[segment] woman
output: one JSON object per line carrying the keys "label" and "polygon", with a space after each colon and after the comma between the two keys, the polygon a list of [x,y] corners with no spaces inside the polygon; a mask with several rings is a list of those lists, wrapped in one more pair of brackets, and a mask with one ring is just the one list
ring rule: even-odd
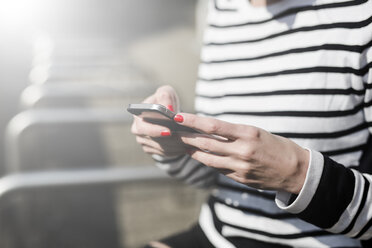
{"label": "woman", "polygon": [[[196,91],[196,109],[199,114],[179,113],[174,120],[182,125],[200,130],[204,134],[177,133],[164,127],[150,124],[136,117],[131,129],[144,151],[153,155],[159,167],[171,175],[198,186],[211,186],[216,187],[208,202],[202,208],[198,224],[189,231],[149,245],[158,247],[361,247],[360,241],[372,238],[372,200],[372,176],[358,171],[359,162],[372,129],[372,23],[372,2],[367,0],[353,1],[339,1],[315,0],[298,1],[286,0],[278,1],[212,0],[210,4]],[[179,112],[177,94],[169,85],[160,88],[144,102],[162,104]]]}

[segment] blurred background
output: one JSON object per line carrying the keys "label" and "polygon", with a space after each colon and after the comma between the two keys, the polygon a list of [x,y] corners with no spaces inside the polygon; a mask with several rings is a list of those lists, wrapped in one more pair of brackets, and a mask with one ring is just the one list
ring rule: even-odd
{"label": "blurred background", "polygon": [[160,85],[169,84],[175,87],[180,94],[183,111],[193,112],[193,95],[199,57],[200,40],[205,18],[206,0],[0,0],[0,237],[0,248],[87,247],[140,247],[147,242],[187,228],[196,221],[200,206],[207,192],[187,187],[156,170],[150,157],[143,154],[130,131],[131,117],[125,110],[128,103],[140,102]]}

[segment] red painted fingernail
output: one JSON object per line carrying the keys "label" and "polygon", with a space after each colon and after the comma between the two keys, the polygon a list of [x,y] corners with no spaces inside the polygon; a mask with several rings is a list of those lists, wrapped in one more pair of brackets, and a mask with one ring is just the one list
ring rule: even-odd
{"label": "red painted fingernail", "polygon": [[184,120],[183,116],[181,115],[177,115],[174,117],[174,121],[179,122],[177,123],[182,123]]}
{"label": "red painted fingernail", "polygon": [[161,136],[170,136],[171,135],[170,131],[162,131],[161,134]]}
{"label": "red painted fingernail", "polygon": [[168,105],[167,108],[172,111],[174,111],[173,105]]}

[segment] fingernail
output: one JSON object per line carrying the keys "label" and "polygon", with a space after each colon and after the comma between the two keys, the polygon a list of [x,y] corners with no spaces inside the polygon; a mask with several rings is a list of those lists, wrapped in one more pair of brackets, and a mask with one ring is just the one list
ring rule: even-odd
{"label": "fingernail", "polygon": [[177,115],[174,117],[174,121],[179,122],[177,123],[182,123],[184,120],[183,116],[181,115]]}
{"label": "fingernail", "polygon": [[171,135],[170,131],[162,131],[161,134],[161,136],[170,136]]}
{"label": "fingernail", "polygon": [[173,105],[168,105],[167,108],[172,111],[174,111]]}

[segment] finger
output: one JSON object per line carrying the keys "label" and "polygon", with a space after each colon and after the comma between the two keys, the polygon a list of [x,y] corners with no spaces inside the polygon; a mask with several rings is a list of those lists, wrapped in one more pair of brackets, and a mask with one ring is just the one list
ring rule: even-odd
{"label": "finger", "polygon": [[155,124],[150,123],[145,121],[140,118],[135,118],[131,128],[131,132],[136,135],[139,136],[161,137],[165,137],[173,135],[172,134],[169,128]]}
{"label": "finger", "polygon": [[182,142],[190,146],[196,147],[200,150],[212,152],[212,153],[222,155],[230,155],[234,154],[237,149],[233,145],[232,141],[226,140],[217,139],[209,135],[192,133],[184,132],[178,132],[177,135],[181,138]]}
{"label": "finger", "polygon": [[174,111],[178,111],[178,105],[179,107],[178,101],[178,97],[175,91],[171,86],[166,85],[164,86],[159,87],[155,93],[155,99],[156,103],[160,104],[167,107],[171,110]]}
{"label": "finger", "polygon": [[162,147],[156,142],[155,141],[151,139],[146,136],[136,136],[136,140],[138,144],[150,147],[152,147],[160,151],[163,151]]}
{"label": "finger", "polygon": [[147,145],[142,145],[142,148],[145,153],[151,154],[155,154],[159,155],[164,156],[164,153],[152,147],[146,146]]}
{"label": "finger", "polygon": [[230,140],[234,140],[239,137],[240,125],[227,122],[216,119],[215,118],[198,116],[193,114],[185,113],[180,113],[175,116],[174,120],[181,125],[189,127],[200,131],[203,133],[216,135],[224,137]]}
{"label": "finger", "polygon": [[218,155],[199,150],[193,150],[189,152],[189,153],[192,158],[202,163],[207,166],[215,168],[221,170],[226,170],[230,171],[234,169],[232,168],[228,168],[230,167],[235,164],[236,164],[236,161],[231,158],[232,157]]}

